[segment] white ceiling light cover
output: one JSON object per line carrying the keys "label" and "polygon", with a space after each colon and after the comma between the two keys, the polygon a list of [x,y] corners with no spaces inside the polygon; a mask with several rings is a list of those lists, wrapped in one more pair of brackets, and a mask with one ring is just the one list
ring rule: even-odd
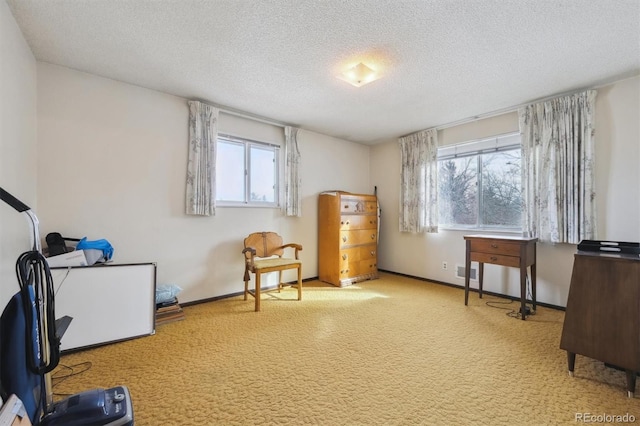
{"label": "white ceiling light cover", "polygon": [[380,75],[373,69],[361,62],[348,69],[344,72],[338,75],[337,77],[351,84],[356,87],[360,87],[364,85],[372,82],[380,78]]}

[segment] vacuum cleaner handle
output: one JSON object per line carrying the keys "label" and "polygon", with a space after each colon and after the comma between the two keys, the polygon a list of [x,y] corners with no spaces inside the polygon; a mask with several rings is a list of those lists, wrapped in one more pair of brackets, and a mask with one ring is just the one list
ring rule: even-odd
{"label": "vacuum cleaner handle", "polygon": [[12,195],[0,187],[0,199],[8,204],[20,213],[30,210],[30,208]]}

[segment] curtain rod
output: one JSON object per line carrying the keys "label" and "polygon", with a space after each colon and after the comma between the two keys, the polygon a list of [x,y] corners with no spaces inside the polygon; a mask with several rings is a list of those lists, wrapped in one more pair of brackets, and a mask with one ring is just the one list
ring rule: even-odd
{"label": "curtain rod", "polygon": [[288,126],[297,127],[297,126],[274,120],[261,116],[252,114],[222,105],[206,101],[200,101],[217,108],[222,112],[227,114],[260,122],[280,127],[284,127]]}
{"label": "curtain rod", "polygon": [[[524,103],[518,105],[505,108],[482,114],[480,114],[463,119],[432,127],[437,130],[441,130],[479,120],[517,111],[518,109],[535,103],[544,102],[563,96],[568,96],[588,90],[597,89],[611,84],[610,82],[589,88],[584,88],[553,95]],[[410,133],[399,137],[400,138],[412,135],[428,129],[424,129],[419,131]]]}

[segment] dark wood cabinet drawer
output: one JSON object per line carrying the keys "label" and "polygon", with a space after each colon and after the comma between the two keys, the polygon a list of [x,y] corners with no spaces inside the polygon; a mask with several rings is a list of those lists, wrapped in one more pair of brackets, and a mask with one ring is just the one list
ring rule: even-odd
{"label": "dark wood cabinet drawer", "polygon": [[520,256],[520,250],[521,244],[512,242],[499,241],[495,240],[471,240],[471,251],[474,252],[490,253],[495,254],[510,256]]}
{"label": "dark wood cabinet drawer", "polygon": [[520,267],[520,258],[518,257],[501,255],[497,254],[485,253],[471,252],[471,261],[475,261],[483,263],[495,264],[505,266],[516,267]]}

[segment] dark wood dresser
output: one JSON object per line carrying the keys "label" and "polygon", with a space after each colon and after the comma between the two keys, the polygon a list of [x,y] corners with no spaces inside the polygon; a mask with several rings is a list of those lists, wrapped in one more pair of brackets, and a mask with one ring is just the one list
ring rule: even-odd
{"label": "dark wood dresser", "polygon": [[628,397],[634,397],[636,376],[640,369],[640,257],[636,254],[615,254],[595,251],[580,251],[579,245],[579,251],[575,254],[569,293],[560,345],[567,353],[569,375],[573,376],[576,354],[586,356],[626,370]]}

